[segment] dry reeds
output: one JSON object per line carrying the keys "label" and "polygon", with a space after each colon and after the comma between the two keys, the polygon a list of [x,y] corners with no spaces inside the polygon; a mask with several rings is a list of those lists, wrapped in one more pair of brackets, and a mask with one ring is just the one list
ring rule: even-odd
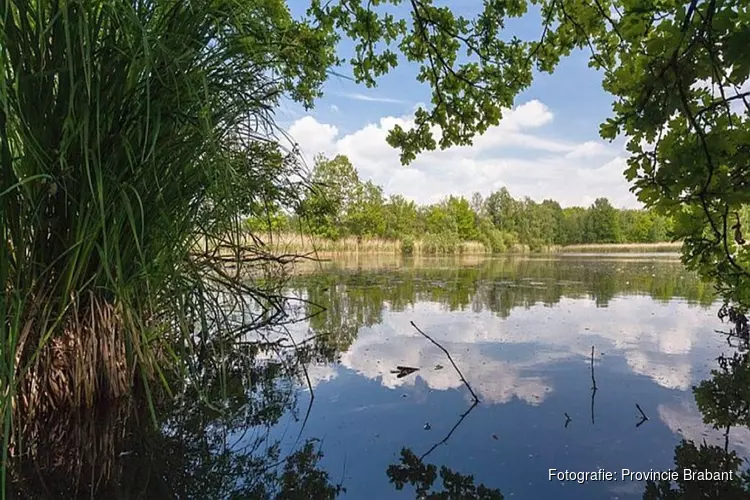
{"label": "dry reeds", "polygon": [[680,252],[682,246],[682,242],[663,242],[659,243],[635,243],[615,244],[588,244],[570,245],[561,247],[560,251],[566,253],[676,253]]}
{"label": "dry reeds", "polygon": [[[19,410],[28,418],[35,414],[81,407],[92,408],[97,400],[115,400],[129,393],[133,380],[133,371],[127,360],[125,342],[125,327],[121,312],[111,303],[97,297],[91,291],[80,301],[78,297],[73,300],[64,320],[59,334],[53,335],[45,342],[37,335],[33,337],[33,345],[40,346],[37,351],[21,350],[18,366],[30,365],[29,369],[17,374],[19,388]],[[28,320],[32,326],[34,318]]]}
{"label": "dry reeds", "polygon": [[[403,241],[371,237],[362,238],[348,237],[335,240],[297,233],[268,234],[264,239],[271,251],[278,254],[317,254],[321,256],[327,256],[345,254],[405,254]],[[483,243],[474,241],[457,242],[455,250],[449,253],[481,255],[489,253]],[[414,239],[413,248],[409,253],[419,255],[440,254],[448,252],[428,248],[425,239]]]}

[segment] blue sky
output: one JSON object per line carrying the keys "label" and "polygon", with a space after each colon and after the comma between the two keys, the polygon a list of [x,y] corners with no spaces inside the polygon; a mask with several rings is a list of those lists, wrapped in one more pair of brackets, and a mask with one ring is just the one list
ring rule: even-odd
{"label": "blue sky", "polygon": [[[364,180],[371,180],[382,186],[387,194],[399,193],[420,203],[435,202],[450,194],[469,196],[477,191],[485,195],[504,186],[516,197],[528,196],[539,201],[545,198],[557,199],[563,206],[587,205],[600,196],[607,196],[616,206],[639,207],[623,176],[626,156],[622,141],[611,143],[601,140],[598,135],[599,125],[610,114],[612,99],[601,89],[601,75],[588,67],[588,54],[579,51],[563,61],[553,75],[539,74],[530,88],[518,96],[514,108],[507,111],[501,124],[476,141],[474,146],[424,154],[408,167],[400,166],[397,153],[384,142],[387,131],[396,123],[407,125],[415,107],[430,100],[430,89],[416,80],[417,67],[406,62],[379,80],[377,88],[369,89],[350,80],[333,76],[325,85],[325,95],[309,113],[294,104],[283,104],[277,115],[280,123],[300,146],[309,165],[316,153],[347,154]],[[509,21],[506,34],[537,40],[541,31],[538,13],[532,12],[522,18]],[[479,0],[440,2],[449,5],[458,13],[469,16],[482,6]],[[295,14],[300,15],[308,0],[291,0],[289,4]],[[339,49],[342,56],[347,57],[352,51],[352,43],[344,40]],[[341,74],[350,74],[348,68],[340,68]]]}

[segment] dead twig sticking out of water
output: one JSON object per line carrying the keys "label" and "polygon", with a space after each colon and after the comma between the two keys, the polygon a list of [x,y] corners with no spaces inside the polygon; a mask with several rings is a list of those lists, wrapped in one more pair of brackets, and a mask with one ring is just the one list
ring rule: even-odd
{"label": "dead twig sticking out of water", "polygon": [[649,420],[648,418],[638,403],[636,403],[636,406],[641,415],[641,419],[636,426],[636,428],[640,427],[642,424]]}
{"label": "dead twig sticking out of water", "polygon": [[592,387],[591,392],[592,390],[591,403],[591,420],[593,426],[595,423],[594,409],[595,403],[595,396],[598,389],[596,384],[594,366],[594,356],[595,346],[592,346],[591,353],[591,369]]}
{"label": "dead twig sticking out of water", "polygon": [[458,374],[461,380],[467,388],[471,394],[473,398],[475,404],[479,403],[479,399],[469,384],[456,364],[453,360],[449,352],[441,345],[425,333],[412,321],[410,321],[411,325],[422,335],[444,352]]}
{"label": "dead twig sticking out of water", "polygon": [[454,432],[477,405],[479,402],[476,398],[473,403],[466,412],[461,415],[459,419],[444,438],[440,441],[436,443],[426,452],[420,456],[419,460],[422,460],[435,450],[439,446],[446,443]]}

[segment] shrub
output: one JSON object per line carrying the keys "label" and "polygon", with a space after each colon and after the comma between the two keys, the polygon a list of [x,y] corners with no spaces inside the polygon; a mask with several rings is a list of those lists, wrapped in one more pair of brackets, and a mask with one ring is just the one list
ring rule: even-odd
{"label": "shrub", "polygon": [[415,245],[413,238],[410,236],[404,236],[401,241],[401,253],[406,255],[410,255],[414,253]]}

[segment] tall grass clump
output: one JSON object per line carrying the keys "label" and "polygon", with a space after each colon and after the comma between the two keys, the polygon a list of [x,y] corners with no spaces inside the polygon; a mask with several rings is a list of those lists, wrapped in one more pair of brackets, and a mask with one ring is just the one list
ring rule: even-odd
{"label": "tall grass clump", "polygon": [[434,234],[430,233],[426,234],[422,242],[422,252],[427,255],[434,254],[453,254],[460,253],[462,249],[461,242],[455,233],[444,233]]}
{"label": "tall grass clump", "polygon": [[400,240],[401,246],[401,253],[405,255],[413,255],[415,248],[415,244],[414,239],[410,236],[405,236]]}
{"label": "tall grass clump", "polygon": [[[0,412],[3,417],[3,470],[20,413],[25,419],[51,411],[92,406],[130,394],[137,388],[150,403],[156,381],[179,380],[166,372],[188,370],[196,354],[211,349],[211,339],[230,339],[283,318],[282,304],[276,294],[282,261],[268,256],[260,240],[246,241],[244,222],[248,213],[275,204],[293,203],[299,186],[288,181],[299,168],[294,155],[283,152],[274,140],[272,109],[284,93],[309,105],[333,56],[322,47],[331,45],[323,33],[294,22],[283,1],[241,2],[214,0],[182,2],[14,0],[0,2],[0,264],[0,390]],[[232,323],[237,308],[242,308],[241,321]]]}

